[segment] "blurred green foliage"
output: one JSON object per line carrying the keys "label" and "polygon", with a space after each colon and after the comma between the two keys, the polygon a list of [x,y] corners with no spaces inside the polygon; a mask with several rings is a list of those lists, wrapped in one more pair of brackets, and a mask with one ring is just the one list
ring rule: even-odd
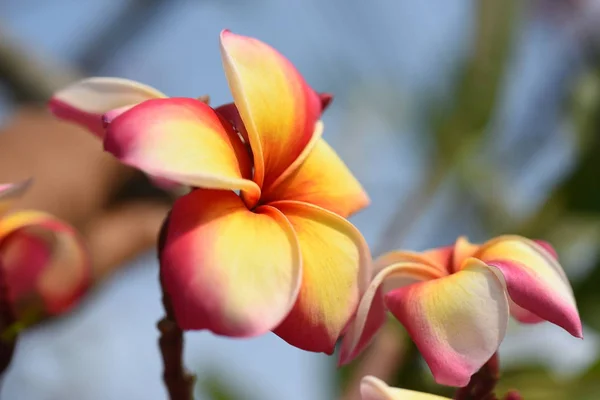
{"label": "blurred green foliage", "polygon": [[202,379],[199,379],[196,387],[197,397],[202,398],[208,398],[214,400],[255,400],[252,394],[244,393],[239,389],[237,389],[225,378],[226,374],[217,373],[217,371],[214,371],[202,374]]}

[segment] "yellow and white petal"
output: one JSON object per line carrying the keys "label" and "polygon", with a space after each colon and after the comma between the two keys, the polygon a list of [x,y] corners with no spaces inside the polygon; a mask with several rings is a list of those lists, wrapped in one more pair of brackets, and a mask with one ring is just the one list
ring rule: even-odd
{"label": "yellow and white petal", "polygon": [[294,230],[281,212],[271,206],[260,206],[253,213],[247,209],[241,198],[231,191],[209,190],[198,189],[178,199],[174,206],[169,219],[166,241],[161,254],[161,273],[166,290],[172,301],[177,321],[182,328],[188,330],[208,329],[216,334],[235,337],[248,337],[263,334],[273,329],[288,315],[296,300],[301,282],[301,256]]}
{"label": "yellow and white petal", "polygon": [[467,237],[461,235],[456,241],[454,247],[451,269],[452,272],[458,271],[465,260],[471,257],[473,257],[481,246],[477,244],[470,243]]}
{"label": "yellow and white petal", "polygon": [[48,104],[50,111],[59,118],[81,125],[99,137],[104,137],[104,129],[102,119],[103,114],[115,109],[130,105],[134,105],[150,99],[166,97],[163,93],[147,85],[127,79],[107,77],[93,77],[81,80],[67,86],[54,94]]}
{"label": "yellow and white petal", "polygon": [[290,344],[305,350],[332,354],[337,341],[355,312],[361,296],[366,289],[370,275],[370,256],[368,248],[360,232],[347,221],[338,215],[318,207],[305,203],[289,201],[283,201],[270,204],[283,212],[292,225],[297,236],[303,259],[302,285],[295,306],[285,320],[273,332]]}
{"label": "yellow and white petal", "polygon": [[312,138],[316,122],[321,114],[321,101],[316,93],[310,88],[291,62],[270,46],[256,39],[235,34],[225,29],[221,34],[221,49],[223,63],[226,75],[235,103],[248,134],[248,138],[254,157],[254,180],[261,187],[268,187],[289,167],[303,151]]}
{"label": "yellow and white petal", "polygon": [[104,147],[122,162],[143,171],[152,177],[191,186],[213,189],[226,189],[247,191],[252,198],[258,198],[260,194],[258,186],[250,179],[252,167],[248,152],[231,125],[218,116],[212,108],[200,101],[188,98],[170,98],[149,100],[130,109],[111,122],[107,128]]}
{"label": "yellow and white petal", "polygon": [[407,262],[418,263],[423,264],[422,267],[431,270],[433,274],[441,276],[449,274],[449,271],[447,267],[452,255],[452,247],[443,247],[441,248],[429,250],[421,253],[417,252],[401,250],[397,250],[386,253],[377,258],[374,263],[374,271],[376,273],[392,265]]}
{"label": "yellow and white petal", "polygon": [[497,350],[505,335],[509,316],[509,307],[504,285],[500,278],[487,266],[479,260],[472,258],[466,260],[461,271],[443,278],[415,284],[392,290],[385,295],[386,306],[405,327],[429,366],[437,382],[444,385],[461,387],[467,385],[471,376],[485,364]]}
{"label": "yellow and white petal", "polygon": [[307,146],[305,150],[308,154],[305,156],[301,155],[297,160],[302,160],[299,164],[293,163],[288,169],[289,173],[284,172],[271,187],[264,189],[264,197],[266,201],[285,200],[296,200],[316,205],[333,212],[345,218],[367,206],[371,201],[362,186],[332,148],[321,137],[323,128],[323,124],[319,121],[312,141]]}
{"label": "yellow and white petal", "polygon": [[385,266],[375,275],[361,299],[357,312],[350,323],[342,341],[340,352],[339,365],[347,364],[356,358],[370,343],[374,336],[384,323],[386,319],[386,309],[383,296],[390,290],[420,282],[440,278],[444,276],[436,269],[427,264],[409,258],[408,260]]}
{"label": "yellow and white petal", "polygon": [[449,399],[435,395],[403,389],[389,387],[385,382],[373,376],[365,376],[361,381],[360,389],[361,393],[361,400],[449,400]]}
{"label": "yellow and white petal", "polygon": [[[501,272],[506,282],[507,290],[511,300],[519,306],[514,315],[518,320],[531,323],[545,320],[553,323],[561,327],[576,337],[582,337],[582,327],[575,300],[570,284],[556,257],[556,253],[548,250],[548,244],[541,244],[520,236],[501,236],[486,243],[475,253],[475,257],[479,258],[488,265]],[[524,310],[531,313],[527,315]]]}

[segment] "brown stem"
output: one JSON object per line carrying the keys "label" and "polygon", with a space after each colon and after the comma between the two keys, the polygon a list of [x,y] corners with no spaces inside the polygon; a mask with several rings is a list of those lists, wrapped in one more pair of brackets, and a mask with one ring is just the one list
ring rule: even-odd
{"label": "brown stem", "polygon": [[469,384],[465,387],[458,390],[457,391],[454,397],[455,400],[496,400],[497,398],[494,393],[495,388],[499,378],[499,362],[497,354],[496,352],[487,363],[475,374],[471,378]]}
{"label": "brown stem", "polygon": [[5,335],[8,328],[16,322],[16,319],[13,308],[9,300],[7,287],[2,268],[0,265],[0,332],[3,332],[0,336],[0,375],[4,373],[10,364],[16,345],[18,336],[14,335]]}
{"label": "brown stem", "polygon": [[[184,366],[183,357],[183,349],[184,341],[182,329],[178,326],[175,319],[171,301],[163,286],[162,278],[160,278],[162,294],[162,299],[166,316],[160,320],[157,325],[160,332],[159,344],[161,351],[164,366],[163,377],[169,396],[169,400],[193,400],[193,393],[195,380],[195,376],[187,372]],[[169,217],[167,217],[159,235],[158,249],[160,258],[160,254],[164,246],[164,242],[166,238],[166,228]]]}

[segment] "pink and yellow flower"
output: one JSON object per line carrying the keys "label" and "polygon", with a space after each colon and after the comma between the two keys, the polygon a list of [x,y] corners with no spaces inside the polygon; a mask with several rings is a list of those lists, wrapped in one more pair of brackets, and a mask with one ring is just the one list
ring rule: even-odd
{"label": "pink and yellow flower", "polygon": [[366,376],[361,381],[360,391],[362,400],[443,400],[448,398],[435,395],[403,389],[389,387],[385,382],[373,376]]}
{"label": "pink and yellow flower", "polygon": [[9,213],[11,206],[26,190],[30,181],[21,183],[0,185],[0,261],[2,278],[7,291],[9,301],[13,307],[19,327],[27,326],[43,318],[64,313],[74,306],[89,286],[91,279],[91,267],[87,252],[80,238],[73,228],[50,215],[37,211],[18,211]]}
{"label": "pink and yellow flower", "polygon": [[[272,331],[294,346],[311,351],[330,353],[354,313],[370,278],[370,256],[361,234],[345,218],[367,205],[370,201],[361,186],[330,146],[321,138],[323,126],[318,117],[331,98],[316,94],[289,61],[271,47],[255,39],[223,31],[221,35],[222,60],[234,102],[214,109],[194,98],[167,98],[150,88],[138,85],[124,97],[120,91],[125,85],[100,79],[80,82],[58,93],[50,104],[56,115],[84,124],[104,138],[104,147],[124,163],[136,167],[155,179],[187,185],[197,189],[177,200],[170,215],[166,239],[161,258],[161,271],[164,285],[172,300],[177,321],[183,329],[207,329],[217,334],[238,337],[249,337]],[[104,113],[105,127],[98,125],[99,113]]]}
{"label": "pink and yellow flower", "polygon": [[426,361],[438,383],[453,386],[465,386],[471,377],[497,350],[504,337],[510,314],[521,323],[552,322],[576,337],[582,338],[582,326],[571,287],[552,247],[546,243],[517,236],[500,236],[481,245],[470,244],[465,238],[459,238],[455,245],[419,253],[400,251],[385,254],[374,263],[375,276],[361,301],[356,317],[351,324],[342,344],[340,363],[345,364],[357,356],[384,322],[386,308],[404,325]]}

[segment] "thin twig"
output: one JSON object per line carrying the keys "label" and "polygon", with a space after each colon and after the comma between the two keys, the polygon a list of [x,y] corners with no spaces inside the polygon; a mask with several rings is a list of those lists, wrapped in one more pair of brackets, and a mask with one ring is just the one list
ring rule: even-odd
{"label": "thin twig", "polygon": [[[182,329],[177,325],[170,299],[164,287],[162,279],[160,277],[162,294],[162,299],[166,316],[160,320],[157,325],[160,332],[159,344],[161,351],[164,366],[163,375],[163,379],[168,391],[170,400],[193,400],[193,395],[195,380],[195,376],[187,372],[184,366],[183,355],[184,338]],[[159,235],[159,241],[158,245],[159,255],[159,260],[166,238],[167,226],[169,217],[167,217]]]}

